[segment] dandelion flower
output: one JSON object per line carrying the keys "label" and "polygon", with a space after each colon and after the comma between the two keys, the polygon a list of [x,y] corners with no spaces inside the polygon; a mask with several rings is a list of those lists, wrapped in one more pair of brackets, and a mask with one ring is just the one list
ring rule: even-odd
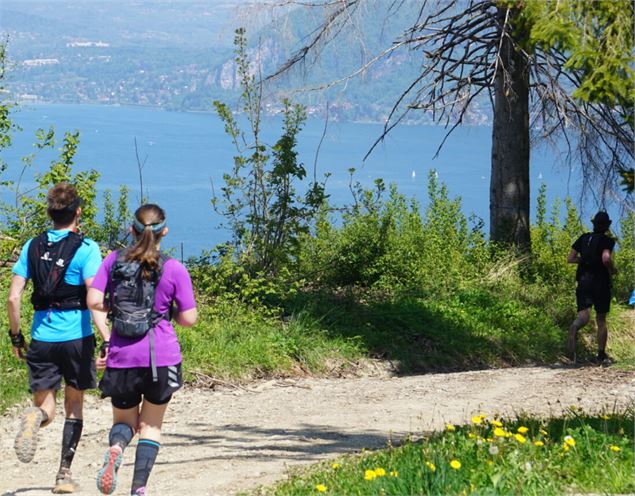
{"label": "dandelion flower", "polygon": [[399,473],[397,470],[393,470],[390,472],[390,476],[393,477],[398,477]]}
{"label": "dandelion flower", "polygon": [[318,492],[326,492],[328,487],[323,484],[317,484],[315,487]]}
{"label": "dandelion flower", "polygon": [[524,426],[520,426],[517,430],[520,434],[524,434],[528,432],[529,430],[528,428]]}
{"label": "dandelion flower", "polygon": [[446,430],[449,431],[455,431],[456,429],[456,427],[452,424],[447,424],[446,426]]}
{"label": "dandelion flower", "polygon": [[338,463],[333,463],[332,466],[333,469],[337,469],[341,467],[342,466]]}
{"label": "dandelion flower", "polygon": [[489,450],[488,450],[490,454],[495,456],[496,455],[499,453],[499,449],[498,446],[494,445],[490,445]]}
{"label": "dandelion flower", "polygon": [[532,470],[532,466],[531,462],[526,462],[524,466],[525,470],[526,471],[528,472]]}
{"label": "dandelion flower", "polygon": [[571,447],[575,447],[576,446],[576,442],[574,438],[571,436],[565,436],[564,441],[566,444],[567,445]]}
{"label": "dandelion flower", "polygon": [[526,441],[526,439],[522,434],[518,433],[514,435],[515,438],[519,443],[524,444]]}
{"label": "dandelion flower", "polygon": [[451,459],[450,465],[453,469],[457,470],[461,468],[461,464],[459,460],[453,459],[452,461]]}
{"label": "dandelion flower", "polygon": [[435,464],[429,461],[426,461],[425,464],[430,470],[430,471],[434,472],[436,471],[436,467]]}
{"label": "dandelion flower", "polygon": [[471,420],[473,421],[471,422],[478,425],[482,423],[483,419],[481,416],[473,416]]}
{"label": "dandelion flower", "polygon": [[377,475],[374,470],[369,470],[366,470],[364,474],[364,479],[370,481],[374,480],[377,476]]}
{"label": "dandelion flower", "polygon": [[539,430],[539,431],[541,435],[546,436],[548,436],[548,432],[546,430],[542,429]]}
{"label": "dandelion flower", "polygon": [[609,420],[610,417],[607,415],[605,414],[600,417],[604,420]]}
{"label": "dandelion flower", "polygon": [[376,468],[374,471],[377,477],[382,477],[386,475],[386,473],[385,469],[381,468]]}
{"label": "dandelion flower", "polygon": [[475,433],[470,432],[469,434],[468,432],[468,438],[473,439],[477,437]]}
{"label": "dandelion flower", "polygon": [[569,449],[569,445],[565,444],[563,444],[563,450],[564,452],[568,452],[570,448]]}
{"label": "dandelion flower", "polygon": [[496,429],[495,427],[493,434],[498,437],[506,437],[506,431],[503,429],[499,427],[497,427]]}
{"label": "dandelion flower", "polygon": [[497,420],[493,420],[490,422],[493,426],[498,427],[502,427],[503,425],[503,423]]}
{"label": "dandelion flower", "polygon": [[542,441],[535,441],[534,444],[535,446],[540,447],[544,446],[544,442]]}
{"label": "dandelion flower", "polygon": [[610,448],[611,451],[616,452],[620,452],[621,450],[621,448],[615,445],[611,445]]}

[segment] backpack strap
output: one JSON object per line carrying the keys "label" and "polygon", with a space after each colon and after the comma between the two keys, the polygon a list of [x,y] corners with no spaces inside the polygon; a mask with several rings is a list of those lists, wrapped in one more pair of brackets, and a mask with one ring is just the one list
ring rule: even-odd
{"label": "backpack strap", "polygon": [[[169,320],[169,312],[160,313],[153,310],[152,315],[152,325],[149,331],[150,360],[153,382],[158,382],[158,373],[156,363],[156,355],[155,342],[154,327],[162,320]],[[160,251],[159,267],[155,274],[155,279],[154,283],[155,287],[155,299],[156,297],[156,289],[163,273],[164,264],[171,258]]]}

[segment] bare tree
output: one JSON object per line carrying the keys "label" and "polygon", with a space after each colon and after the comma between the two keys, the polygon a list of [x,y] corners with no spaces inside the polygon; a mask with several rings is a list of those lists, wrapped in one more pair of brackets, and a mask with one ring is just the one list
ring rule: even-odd
{"label": "bare tree", "polygon": [[[631,169],[633,161],[633,112],[609,101],[584,101],[571,95],[584,75],[567,67],[568,55],[555,48],[531,43],[522,2],[483,0],[455,0],[433,1],[424,0],[417,16],[401,38],[369,61],[365,66],[348,77],[352,77],[397,48],[415,50],[423,55],[420,73],[402,92],[385,122],[384,131],[372,147],[378,143],[413,110],[425,111],[448,130],[439,150],[451,132],[464,121],[474,107],[489,100],[493,114],[490,195],[490,237],[492,241],[510,243],[526,250],[530,245],[529,216],[530,195],[529,166],[531,144],[539,140],[565,140],[569,164],[580,161],[584,184],[599,185],[595,200],[602,207],[611,192],[616,192],[620,172]],[[341,0],[309,1],[280,0],[276,5],[293,5],[322,10],[325,14],[320,25],[307,40],[270,78],[275,78],[290,70],[347,29],[355,11],[373,0]],[[400,9],[409,0],[391,0],[390,9]]]}

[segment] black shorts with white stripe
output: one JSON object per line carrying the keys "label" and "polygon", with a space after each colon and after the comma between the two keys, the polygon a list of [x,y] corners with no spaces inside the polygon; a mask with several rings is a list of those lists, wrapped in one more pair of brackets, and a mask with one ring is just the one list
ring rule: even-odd
{"label": "black shorts with white stripe", "polygon": [[152,371],[150,367],[123,368],[107,368],[99,385],[103,398],[110,397],[112,403],[116,408],[125,409],[137,406],[144,400],[157,405],[165,404],[169,402],[174,392],[181,388],[183,383],[180,363],[172,366],[157,367],[158,379],[155,383],[152,378]]}

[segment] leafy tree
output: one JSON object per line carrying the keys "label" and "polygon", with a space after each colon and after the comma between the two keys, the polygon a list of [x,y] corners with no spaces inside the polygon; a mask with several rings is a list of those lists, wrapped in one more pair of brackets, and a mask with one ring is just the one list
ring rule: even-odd
{"label": "leafy tree", "polygon": [[[490,196],[490,238],[496,242],[512,243],[525,249],[530,248],[529,206],[530,202],[529,161],[532,138],[553,139],[564,136],[569,146],[568,159],[581,161],[584,178],[602,183],[599,204],[616,183],[620,172],[629,172],[633,159],[633,134],[632,101],[634,77],[632,68],[633,4],[629,1],[595,2],[524,0],[446,0],[423,3],[411,25],[393,45],[371,59],[371,64],[399,50],[418,50],[423,56],[419,74],[398,98],[386,122],[382,138],[414,109],[428,112],[435,121],[449,128],[448,135],[488,98],[493,112]],[[372,8],[373,0],[326,0],[302,5],[323,10],[323,21],[302,46],[271,77],[284,73],[345,31],[355,28],[351,20],[356,9]],[[389,3],[391,10],[413,5],[405,0]]]}
{"label": "leafy tree", "polygon": [[252,273],[269,274],[278,272],[281,267],[297,250],[298,236],[308,231],[309,225],[325,199],[324,184],[313,178],[303,197],[296,192],[296,184],[306,178],[306,169],[297,159],[297,138],[306,118],[304,108],[284,100],[283,123],[283,134],[273,146],[267,146],[261,138],[262,112],[261,87],[256,83],[255,68],[246,55],[246,39],[244,29],[237,29],[235,38],[237,71],[242,90],[240,102],[249,126],[249,135],[244,132],[228,106],[220,101],[215,101],[214,105],[237,151],[231,172],[223,175],[224,182],[219,197],[214,193],[211,204],[227,219],[234,238],[233,243],[236,252]]}

